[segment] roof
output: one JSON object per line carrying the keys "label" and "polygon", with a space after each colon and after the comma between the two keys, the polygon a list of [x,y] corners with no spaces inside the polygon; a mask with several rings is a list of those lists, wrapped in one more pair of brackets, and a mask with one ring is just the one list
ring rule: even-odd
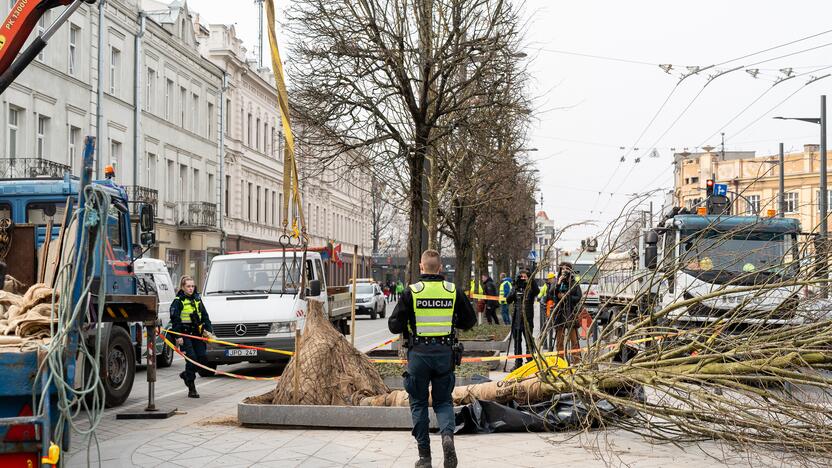
{"label": "roof", "polygon": [[751,216],[724,216],[710,215],[706,216],[692,215],[678,215],[674,217],[674,225],[682,229],[699,230],[710,229],[718,231],[742,230],[744,232],[796,233],[800,233],[800,223],[798,219],[784,218],[770,218]]}

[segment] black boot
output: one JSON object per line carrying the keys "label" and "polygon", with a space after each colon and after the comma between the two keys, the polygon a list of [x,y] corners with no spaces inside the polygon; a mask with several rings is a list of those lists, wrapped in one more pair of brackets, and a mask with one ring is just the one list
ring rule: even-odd
{"label": "black boot", "polygon": [[419,456],[419,460],[415,463],[415,468],[431,468],[432,465],[430,448],[429,447],[425,448],[419,448],[418,450]]}
{"label": "black boot", "polygon": [[200,398],[200,396],[197,391],[193,380],[190,380],[185,382],[189,390],[188,395],[189,398]]}
{"label": "black boot", "polygon": [[444,468],[457,468],[458,461],[454,446],[453,435],[442,435],[442,444],[444,459]]}

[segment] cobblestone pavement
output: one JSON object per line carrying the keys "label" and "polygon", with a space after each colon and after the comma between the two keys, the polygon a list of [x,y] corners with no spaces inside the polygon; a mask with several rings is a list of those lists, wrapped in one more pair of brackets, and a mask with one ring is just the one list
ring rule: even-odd
{"label": "cobblestone pavement", "polygon": [[[106,411],[97,432],[98,450],[93,447],[87,456],[87,439],[76,434],[73,438],[73,451],[65,454],[70,467],[102,466],[107,467],[295,467],[412,467],[416,457],[415,442],[408,431],[365,431],[243,428],[236,425],[236,404],[245,397],[264,393],[274,387],[272,382],[256,382],[217,377],[196,380],[201,399],[186,399],[186,389],[177,375],[185,364],[178,358],[171,368],[159,370],[157,389],[157,406],[163,409],[177,407],[180,413],[167,420],[115,420],[117,412],[141,410],[146,403],[147,390],[144,371],[138,373],[131,397],[124,406]],[[623,432],[608,431],[592,434],[500,434],[457,436],[456,441],[461,467],[537,467],[557,465],[576,467],[608,466],[677,467],[689,466],[699,468],[718,464],[716,459],[725,459],[723,452],[715,443],[680,448],[667,445],[651,445],[639,437]],[[357,343],[362,350],[385,340],[386,320],[359,319],[358,324]],[[277,375],[280,370],[263,365],[230,366],[231,371],[253,376],[267,377]],[[443,466],[438,436],[434,436],[434,466]],[[749,461],[736,454],[729,464],[747,465]],[[763,460],[763,465],[769,465],[772,460]]]}

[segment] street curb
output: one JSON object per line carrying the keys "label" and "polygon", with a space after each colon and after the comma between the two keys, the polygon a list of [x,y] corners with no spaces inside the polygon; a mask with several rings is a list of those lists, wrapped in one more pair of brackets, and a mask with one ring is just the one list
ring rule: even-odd
{"label": "street curb", "polygon": [[[250,404],[240,402],[238,406],[238,421],[242,426],[253,427],[261,426],[276,427],[342,428],[361,429],[379,429],[412,430],[412,421],[409,407],[330,406],[306,406],[284,405]],[[438,427],[434,413],[430,411],[430,429],[437,429]]]}

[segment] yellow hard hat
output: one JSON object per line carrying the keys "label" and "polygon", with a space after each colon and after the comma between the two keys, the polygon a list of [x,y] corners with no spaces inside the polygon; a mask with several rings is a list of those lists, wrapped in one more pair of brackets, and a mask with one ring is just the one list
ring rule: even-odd
{"label": "yellow hard hat", "polygon": [[553,279],[555,278],[555,274],[553,272],[549,272],[551,273],[548,273],[546,278],[549,279]]}

